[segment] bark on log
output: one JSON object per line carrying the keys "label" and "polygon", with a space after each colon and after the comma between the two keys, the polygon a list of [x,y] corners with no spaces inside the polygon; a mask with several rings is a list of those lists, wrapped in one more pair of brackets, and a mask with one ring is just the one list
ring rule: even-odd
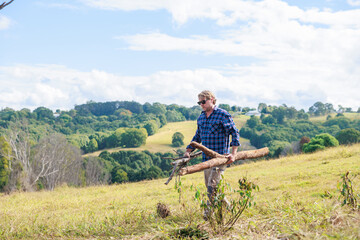
{"label": "bark on log", "polygon": [[223,157],[222,155],[208,148],[197,142],[191,142],[190,145],[191,146],[196,148],[200,150],[204,153],[205,153],[206,156],[213,158]]}
{"label": "bark on log", "polygon": [[[210,168],[226,164],[228,160],[225,156],[218,154],[217,153],[218,156],[213,158],[209,160],[195,165],[182,168],[179,172],[180,177],[181,176],[194,173],[197,172]],[[249,159],[259,158],[265,156],[269,154],[269,150],[266,146],[266,148],[263,148],[255,150],[244,151],[238,152],[235,156],[235,161]],[[201,150],[205,153],[205,151],[208,152],[215,152],[198,143],[194,144],[192,141],[191,145]]]}

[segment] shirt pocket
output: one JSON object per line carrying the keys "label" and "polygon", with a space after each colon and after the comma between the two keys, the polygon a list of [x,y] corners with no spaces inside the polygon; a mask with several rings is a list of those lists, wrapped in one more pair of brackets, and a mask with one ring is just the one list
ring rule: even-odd
{"label": "shirt pocket", "polygon": [[210,133],[215,134],[219,134],[221,130],[222,126],[220,121],[217,121],[213,123],[212,124],[210,128]]}

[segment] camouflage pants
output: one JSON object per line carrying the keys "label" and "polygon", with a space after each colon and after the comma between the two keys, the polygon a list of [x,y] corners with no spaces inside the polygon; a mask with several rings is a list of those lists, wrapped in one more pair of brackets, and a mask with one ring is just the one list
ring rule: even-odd
{"label": "camouflage pants", "polygon": [[204,170],[205,186],[206,184],[208,196],[210,202],[212,198],[214,193],[216,192],[216,188],[218,184],[221,179],[221,177],[224,173],[225,170],[227,166],[226,165],[222,165],[222,166],[215,167],[208,169]]}

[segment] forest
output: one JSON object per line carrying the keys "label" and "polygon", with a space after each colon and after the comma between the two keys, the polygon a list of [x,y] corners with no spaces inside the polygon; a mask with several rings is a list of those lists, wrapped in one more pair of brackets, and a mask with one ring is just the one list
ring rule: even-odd
{"label": "forest", "polygon": [[[173,104],[149,103],[141,104],[133,101],[91,102],[79,105],[68,111],[60,110],[53,111],[44,107],[39,107],[32,111],[28,109],[15,110],[10,108],[6,108],[0,111],[0,191],[9,192],[18,190],[29,191],[34,191],[43,189],[52,190],[57,186],[65,183],[70,186],[86,186],[130,182],[167,177],[171,168],[171,159],[178,155],[173,152],[164,153],[145,151],[130,151],[126,148],[136,148],[145,144],[148,137],[155,134],[169,122],[196,120],[201,112],[200,106],[186,107]],[[344,114],[353,111],[349,108],[340,107],[336,111],[332,104],[317,102],[307,110],[299,110],[285,105],[275,106],[260,103],[257,109],[247,107],[231,106],[227,104],[219,104],[219,107],[225,109],[235,117],[247,114],[251,111],[256,110],[262,115],[249,117],[244,126],[239,129],[240,136],[249,140],[254,148],[269,147],[270,151],[268,159],[304,152],[312,152],[341,144],[352,144],[360,141],[360,118],[348,118]],[[173,147],[178,148],[181,155],[181,148],[185,148],[182,134],[178,132],[173,137]],[[99,157],[90,156],[84,157],[84,153],[90,153],[101,150]],[[312,117],[325,116],[324,121],[313,121]],[[111,153],[106,149],[119,148],[122,150]],[[192,164],[202,161],[198,157]]]}

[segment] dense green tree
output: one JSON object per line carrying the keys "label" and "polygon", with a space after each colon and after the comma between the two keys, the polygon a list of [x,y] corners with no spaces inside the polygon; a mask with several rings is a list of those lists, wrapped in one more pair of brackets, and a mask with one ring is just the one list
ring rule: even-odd
{"label": "dense green tree", "polygon": [[152,113],[156,115],[161,115],[166,113],[166,107],[165,105],[158,102],[154,102],[156,103],[153,103],[151,108],[150,109],[150,113]]}
{"label": "dense green tree", "polygon": [[225,110],[229,112],[231,111],[230,105],[228,104],[219,104],[218,107]]}
{"label": "dense green tree", "polygon": [[329,103],[325,103],[325,106],[324,104],[326,111],[326,113],[330,114],[331,113],[336,112],[333,106],[333,104]]}
{"label": "dense green tree", "polygon": [[271,114],[277,121],[277,123],[282,124],[283,124],[286,116],[286,108],[282,106],[281,106],[277,108],[272,111]]}
{"label": "dense green tree", "polygon": [[181,112],[178,112],[174,110],[170,110],[168,111],[167,111],[165,115],[166,117],[167,122],[177,122],[184,121],[186,120],[184,116],[183,116]]}
{"label": "dense green tree", "polygon": [[2,109],[0,112],[0,117],[2,120],[9,121],[13,121],[17,119],[18,119],[18,115],[16,111],[14,109],[6,107],[7,108]]}
{"label": "dense green tree", "polygon": [[329,114],[335,112],[335,108],[334,110],[333,104],[329,103],[325,103],[325,104],[319,101],[315,103],[309,108],[309,113],[312,115],[319,116]]}
{"label": "dense green tree", "polygon": [[342,130],[337,133],[336,138],[339,142],[341,144],[351,144],[360,142],[360,132],[353,128],[348,128]]}
{"label": "dense green tree", "polygon": [[351,124],[351,120],[345,117],[335,117],[337,118],[332,118],[323,123],[323,126],[325,126],[329,127],[335,125],[339,126],[340,128],[341,129],[350,128],[352,123]]}
{"label": "dense green tree", "polygon": [[116,167],[115,169],[114,167],[111,173],[112,178],[111,176],[111,178],[113,183],[121,183],[129,181],[128,175],[127,172],[126,172],[122,169],[120,167]]}
{"label": "dense green tree", "polygon": [[145,178],[151,180],[151,179],[155,179],[163,177],[163,173],[161,169],[159,167],[155,166],[151,166],[147,171],[145,175],[146,175]]}
{"label": "dense green tree", "polygon": [[6,142],[5,138],[2,136],[0,136],[0,191],[2,191],[6,185],[7,185],[10,172],[9,165],[10,164],[11,148],[8,142]]}
{"label": "dense green tree", "polygon": [[180,147],[180,146],[184,145],[184,136],[183,134],[179,132],[175,132],[172,137],[172,146],[176,147]]}
{"label": "dense green tree", "polygon": [[106,143],[106,147],[109,148],[122,147],[124,145],[122,140],[123,138],[123,134],[128,130],[125,128],[119,128],[108,137],[107,137],[105,141]]}
{"label": "dense green tree", "polygon": [[254,131],[248,127],[242,127],[239,132],[240,136],[247,139],[250,139]]}
{"label": "dense green tree", "polygon": [[95,138],[92,138],[89,142],[86,148],[86,152],[94,152],[98,150],[98,143]]}
{"label": "dense green tree", "polygon": [[297,119],[301,119],[308,120],[309,119],[309,115],[310,114],[306,113],[305,112],[302,108],[300,111],[298,111],[297,115]]}
{"label": "dense green tree", "polygon": [[309,113],[314,115],[316,116],[325,115],[327,112],[325,106],[326,105],[319,101],[315,103],[309,108]]}
{"label": "dense green tree", "polygon": [[263,117],[261,121],[263,124],[267,124],[269,125],[276,124],[276,120],[273,116],[269,115],[264,117]]}
{"label": "dense green tree", "polygon": [[241,111],[241,107],[236,105],[232,105],[234,106],[231,106],[231,111],[236,112],[240,112]]}
{"label": "dense green tree", "polygon": [[126,147],[138,147],[145,144],[146,143],[147,133],[146,129],[142,128],[141,129],[131,128],[132,129],[128,129],[120,136],[122,136],[122,140],[121,141],[123,146]]}
{"label": "dense green tree", "polygon": [[191,107],[189,113],[189,119],[187,120],[196,120],[199,116],[201,114],[202,110],[200,106],[196,105],[196,106]]}
{"label": "dense green tree", "polygon": [[55,118],[52,110],[49,109],[45,107],[38,107],[32,112],[36,115],[36,119],[38,120],[42,120],[46,122],[52,122]]}
{"label": "dense green tree", "polygon": [[148,136],[151,136],[155,134],[158,130],[158,126],[156,122],[157,121],[152,120],[150,121],[149,121],[144,124],[144,128],[146,129]]}
{"label": "dense green tree", "polygon": [[259,123],[260,125],[260,120],[259,118],[255,116],[251,116],[250,119],[247,120],[246,123],[249,128],[255,128]]}
{"label": "dense green tree", "polygon": [[167,120],[166,119],[165,114],[162,114],[158,116],[158,117],[160,121],[160,127],[162,127],[166,125],[167,124]]}
{"label": "dense green tree", "polygon": [[287,119],[295,119],[297,117],[297,113],[298,113],[296,109],[294,108],[296,107],[289,107],[291,108],[286,108],[286,114],[285,114]]}

